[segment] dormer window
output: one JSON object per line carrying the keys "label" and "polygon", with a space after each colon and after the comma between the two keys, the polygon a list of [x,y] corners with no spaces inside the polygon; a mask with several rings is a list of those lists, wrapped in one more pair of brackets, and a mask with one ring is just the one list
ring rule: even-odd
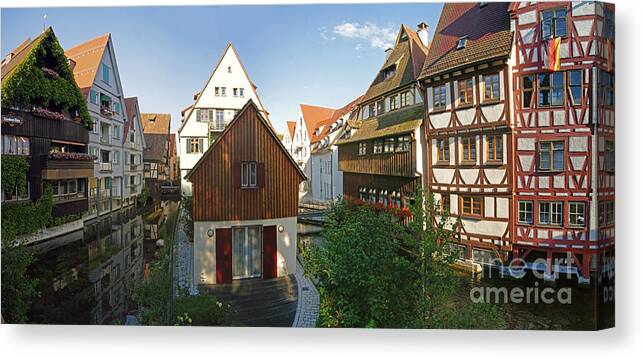
{"label": "dormer window", "polygon": [[392,65],[386,68],[381,71],[381,80],[385,80],[394,76],[396,69],[396,65]]}
{"label": "dormer window", "polygon": [[487,6],[488,4],[488,2],[480,2],[479,4],[479,8],[483,8]]}
{"label": "dormer window", "polygon": [[468,36],[462,36],[464,37],[460,37],[457,43],[456,49],[459,50],[465,48],[466,44],[467,44]]}

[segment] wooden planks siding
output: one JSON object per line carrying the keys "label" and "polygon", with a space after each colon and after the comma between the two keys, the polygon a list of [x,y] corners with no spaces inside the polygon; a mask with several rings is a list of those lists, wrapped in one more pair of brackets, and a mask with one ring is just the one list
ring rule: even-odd
{"label": "wooden planks siding", "polygon": [[414,194],[415,190],[421,187],[421,177],[417,176],[412,178],[389,176],[376,175],[353,173],[346,172],[343,179],[344,183],[343,189],[344,191],[344,198],[347,200],[354,200],[359,198],[359,188],[364,187],[368,189],[376,189],[377,191],[384,190],[388,190],[389,195],[394,191],[401,191],[403,196]]}
{"label": "wooden planks siding", "polygon": [[[253,105],[246,105],[246,109],[241,111],[223,135],[203,157],[192,173],[190,179],[193,185],[193,215],[195,221],[253,220],[296,216],[298,212],[298,189],[300,182],[304,179],[287,154],[264,123]],[[264,164],[265,173],[263,186],[259,188],[243,189],[234,184],[233,166],[242,161],[254,161]]]}
{"label": "wooden planks siding", "polygon": [[[411,177],[415,177],[416,173],[416,142],[413,138],[410,143],[410,150],[403,152],[384,153],[376,154],[372,153],[374,140],[366,140],[362,142],[355,142],[344,144],[339,146],[339,170],[345,172]],[[368,154],[364,155],[358,155],[358,151],[359,143],[367,142]]]}

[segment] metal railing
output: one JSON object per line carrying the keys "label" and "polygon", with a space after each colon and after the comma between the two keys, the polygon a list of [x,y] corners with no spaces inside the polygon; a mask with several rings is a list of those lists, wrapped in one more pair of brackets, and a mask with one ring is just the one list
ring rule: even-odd
{"label": "metal railing", "polygon": [[226,122],[219,122],[213,121],[215,122],[209,122],[209,129],[211,130],[220,131],[224,130],[227,124]]}
{"label": "metal railing", "polygon": [[100,165],[100,171],[112,171],[112,163],[110,162],[101,162]]}

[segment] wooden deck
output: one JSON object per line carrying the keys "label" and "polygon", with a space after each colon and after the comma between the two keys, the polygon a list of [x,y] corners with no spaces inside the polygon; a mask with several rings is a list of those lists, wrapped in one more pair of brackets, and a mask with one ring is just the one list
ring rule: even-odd
{"label": "wooden deck", "polygon": [[255,327],[291,327],[295,316],[297,307],[298,291],[297,283],[294,274],[273,279],[254,279],[234,281],[230,284],[200,285],[198,290],[203,294],[212,295],[223,302],[229,303],[234,311],[231,316],[233,325]]}

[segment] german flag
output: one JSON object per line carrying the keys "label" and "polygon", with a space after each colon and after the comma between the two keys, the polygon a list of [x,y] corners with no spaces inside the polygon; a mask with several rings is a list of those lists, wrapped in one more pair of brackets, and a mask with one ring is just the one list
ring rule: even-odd
{"label": "german flag", "polygon": [[561,38],[559,37],[549,39],[548,44],[548,62],[547,69],[551,71],[560,71],[560,56]]}

